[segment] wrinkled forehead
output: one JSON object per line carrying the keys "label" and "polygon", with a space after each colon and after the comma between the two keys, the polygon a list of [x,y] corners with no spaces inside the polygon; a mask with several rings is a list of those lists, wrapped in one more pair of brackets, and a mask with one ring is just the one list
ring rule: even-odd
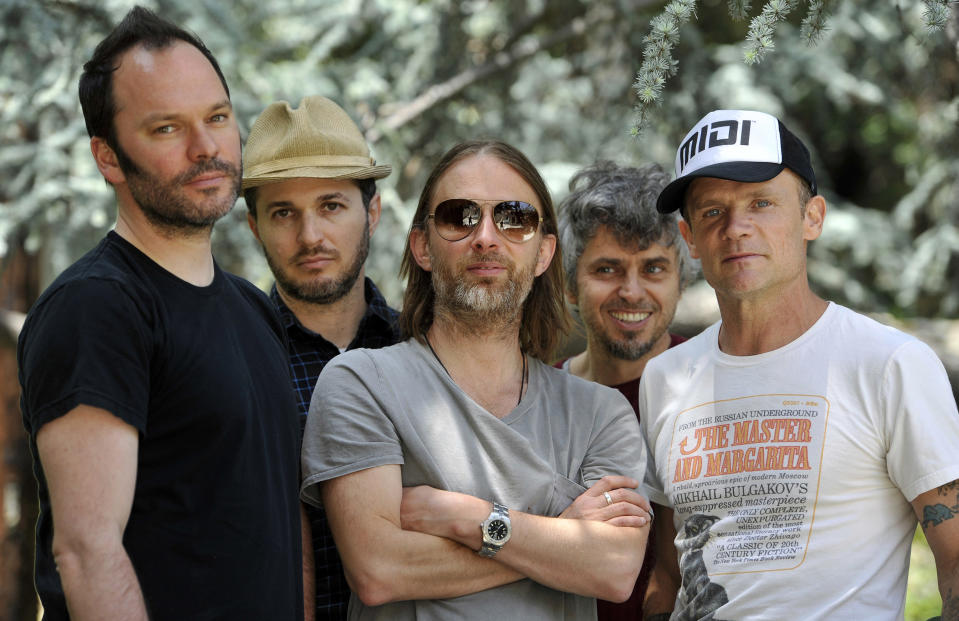
{"label": "wrinkled forehead", "polygon": [[542,212],[542,206],[536,193],[527,181],[510,165],[492,156],[481,154],[469,156],[455,163],[441,175],[436,184],[430,202],[433,206],[445,200],[453,198],[467,198],[477,200],[515,200],[530,203]]}

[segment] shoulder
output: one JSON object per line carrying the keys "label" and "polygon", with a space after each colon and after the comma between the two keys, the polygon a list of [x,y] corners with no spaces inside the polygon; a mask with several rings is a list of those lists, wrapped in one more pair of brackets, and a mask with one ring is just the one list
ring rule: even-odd
{"label": "shoulder", "polygon": [[845,353],[860,364],[886,366],[892,361],[899,359],[929,358],[938,361],[938,357],[929,346],[914,336],[896,328],[885,324],[840,305],[832,303],[830,320],[823,333],[823,340],[831,344],[842,343],[837,350]]}
{"label": "shoulder", "polygon": [[579,403],[600,409],[606,408],[610,401],[628,404],[617,389],[594,382],[577,376],[558,366],[552,366],[534,358],[530,358],[530,371],[536,369],[543,381],[547,399]]}
{"label": "shoulder", "polygon": [[334,357],[325,367],[321,377],[331,374],[338,374],[343,372],[361,374],[370,372],[389,377],[408,377],[415,373],[415,368],[424,363],[423,346],[413,339],[409,339],[396,344],[380,348],[359,348],[346,351]]}

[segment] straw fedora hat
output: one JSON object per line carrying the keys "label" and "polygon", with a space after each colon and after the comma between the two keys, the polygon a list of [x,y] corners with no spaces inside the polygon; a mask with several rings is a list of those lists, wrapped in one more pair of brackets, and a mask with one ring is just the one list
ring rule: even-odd
{"label": "straw fedora hat", "polygon": [[388,165],[377,165],[359,129],[342,108],[329,99],[321,96],[308,96],[294,110],[287,101],[276,102],[267,107],[253,125],[245,147],[242,189],[252,188],[293,178],[360,179],[379,179],[391,174],[392,167]]}

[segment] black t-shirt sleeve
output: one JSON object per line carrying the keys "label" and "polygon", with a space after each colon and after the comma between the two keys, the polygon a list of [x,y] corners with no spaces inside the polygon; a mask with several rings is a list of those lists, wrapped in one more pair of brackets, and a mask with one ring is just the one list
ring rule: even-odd
{"label": "black t-shirt sleeve", "polygon": [[43,425],[80,405],[89,405],[107,410],[145,434],[146,428],[152,342],[148,309],[141,308],[118,281],[91,278],[69,282],[54,292],[32,311],[21,342],[21,370],[23,381],[23,403],[26,422],[34,433]]}

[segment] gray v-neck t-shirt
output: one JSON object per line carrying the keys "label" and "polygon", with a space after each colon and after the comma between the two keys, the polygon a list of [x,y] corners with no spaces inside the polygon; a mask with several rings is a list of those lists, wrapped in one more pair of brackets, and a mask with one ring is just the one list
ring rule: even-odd
{"label": "gray v-neck t-shirt", "polygon": [[[427,485],[499,502],[512,509],[553,518],[558,515],[588,487],[607,474],[627,475],[642,482],[646,455],[635,414],[621,393],[529,358],[529,387],[517,407],[500,420],[458,388],[424,343],[410,340],[387,348],[351,350],[333,359],[322,372],[314,392],[303,441],[301,498],[317,506],[321,503],[318,483],[372,467],[401,464],[403,486]],[[595,600],[566,593],[526,580],[456,598],[398,602],[375,607],[366,606],[353,594],[349,619],[595,619]]]}

